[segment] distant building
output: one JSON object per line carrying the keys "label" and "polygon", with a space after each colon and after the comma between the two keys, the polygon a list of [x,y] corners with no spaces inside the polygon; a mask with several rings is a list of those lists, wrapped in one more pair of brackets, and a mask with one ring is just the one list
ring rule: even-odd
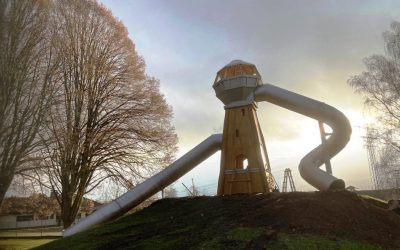
{"label": "distant building", "polygon": [[[9,197],[4,200],[0,212],[0,229],[25,228],[62,225],[62,222],[60,216],[61,212],[59,204],[54,196],[50,197],[40,194],[35,194],[28,197]],[[101,204],[95,201],[85,198],[75,220],[78,220],[87,216],[98,208]]]}

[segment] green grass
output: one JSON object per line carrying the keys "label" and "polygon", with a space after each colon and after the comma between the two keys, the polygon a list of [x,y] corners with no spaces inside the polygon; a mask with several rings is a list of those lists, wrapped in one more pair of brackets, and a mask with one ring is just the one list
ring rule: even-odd
{"label": "green grass", "polygon": [[288,250],[297,250],[299,249],[316,250],[322,249],[327,250],[382,250],[385,248],[375,245],[353,241],[346,240],[332,239],[325,238],[321,236],[305,235],[290,235],[284,234],[279,236],[277,241],[268,246],[268,249],[277,250],[285,249]]}
{"label": "green grass", "polygon": [[386,205],[387,205],[388,201],[384,200],[368,195],[361,195],[359,196],[363,197],[367,199],[371,199],[374,200],[378,202],[380,202]]}
{"label": "green grass", "polygon": [[[386,249],[379,246],[360,242],[345,240],[332,240],[320,236],[308,235],[278,235],[278,239],[270,242],[260,240],[260,243],[255,243],[258,237],[252,238],[248,238],[248,235],[242,235],[235,239],[228,240],[226,239],[227,235],[220,237],[220,236],[194,245],[192,249],[205,249],[209,250],[228,249],[266,249],[264,248],[275,250],[299,250],[297,249],[317,250],[321,249],[328,250],[381,250]],[[93,246],[89,246],[86,244],[80,245],[78,241],[74,247],[62,247],[62,243],[45,245],[37,249],[180,249],[180,241],[184,240],[183,238],[167,239],[159,236],[148,239],[145,239],[133,246],[121,244],[118,248],[108,248],[106,244],[99,244],[92,242]],[[28,248],[4,248],[7,249],[30,249]],[[33,247],[33,245],[29,242],[27,246]],[[38,246],[47,242],[37,243]],[[57,243],[55,240],[53,243]]]}
{"label": "green grass", "polygon": [[104,224],[87,231],[65,238],[56,240],[41,246],[36,249],[50,250],[55,249],[64,250],[127,249],[212,249],[262,249],[285,250],[299,249],[376,250],[385,249],[371,243],[354,240],[346,235],[332,234],[332,236],[317,235],[318,231],[312,234],[299,233],[293,234],[276,230],[269,226],[259,226],[241,221],[242,216],[246,214],[246,202],[241,202],[240,198],[232,199],[214,199],[199,198],[183,200],[164,200],[148,208],[121,218],[111,223]]}
{"label": "green grass", "polygon": [[44,237],[49,236],[54,237],[58,236],[61,237],[62,235],[62,227],[48,227],[44,228],[36,228],[16,229],[4,230],[0,230],[0,237],[8,237],[6,238],[15,237]]}
{"label": "green grass", "polygon": [[30,249],[50,242],[54,240],[52,239],[5,239],[7,240],[0,239],[0,250],[21,250]]}
{"label": "green grass", "polygon": [[263,238],[264,230],[259,228],[237,228],[232,230],[225,235],[220,235],[201,244],[196,249],[218,250],[221,249],[252,249],[291,250],[299,250],[303,249],[312,250],[318,250],[322,249],[327,250],[380,250],[387,249],[376,245],[359,242],[340,239],[329,239],[322,236],[308,235],[282,234],[278,235],[276,239],[272,240]]}
{"label": "green grass", "polygon": [[237,227],[227,232],[227,238],[230,239],[245,242],[249,242],[263,234],[264,230],[263,228],[259,228],[241,227]]}
{"label": "green grass", "polygon": [[[240,249],[251,249],[294,250],[302,249],[313,250],[325,249],[328,250],[381,250],[385,249],[376,245],[360,242],[336,238],[332,239],[321,236],[311,235],[287,234],[281,233],[274,238],[266,237],[268,231],[263,228],[239,227],[235,227],[226,231],[222,230],[217,233],[211,228],[204,228],[202,232],[197,230],[190,235],[186,234],[190,232],[190,228],[183,229],[169,232],[165,234],[159,234],[152,237],[148,237],[134,241],[131,240],[141,234],[140,233],[122,232],[116,235],[112,229],[105,234],[104,229],[100,228],[70,238],[57,240],[47,245],[44,245],[37,249],[66,249],[70,250],[75,249],[79,250],[102,249],[188,249],[188,247],[199,250]],[[105,235],[105,237],[99,237],[94,241],[90,239],[96,236]],[[129,228],[128,224],[124,225]]]}

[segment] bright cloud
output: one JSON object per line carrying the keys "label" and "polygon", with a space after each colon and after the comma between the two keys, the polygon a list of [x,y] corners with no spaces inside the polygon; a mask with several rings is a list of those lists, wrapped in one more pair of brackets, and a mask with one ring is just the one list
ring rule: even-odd
{"label": "bright cloud", "polygon": [[[123,21],[136,45],[138,51],[146,60],[148,73],[160,79],[162,90],[174,110],[174,124],[180,140],[180,156],[214,132],[222,132],[224,111],[222,103],[215,97],[212,85],[216,72],[233,59],[242,59],[256,64],[265,81],[327,103],[341,110],[347,115],[353,126],[352,138],[346,149],[332,160],[334,174],[344,179],[348,184],[364,188],[371,187],[366,155],[362,140],[364,124],[362,98],[354,93],[346,83],[350,76],[361,73],[363,69],[362,58],[375,53],[383,53],[382,32],[388,29],[391,21],[400,19],[400,2],[388,1],[313,1],[309,0],[295,1],[242,1],[238,0],[212,1],[180,1],[176,0],[128,1],[102,0],[101,2]],[[307,152],[320,143],[317,122],[269,104],[260,104],[258,116],[265,136],[274,175],[281,185],[283,170],[288,167],[292,169],[295,181],[302,190],[313,189],[298,176],[297,164]],[[219,159],[217,154],[188,174],[181,181],[188,183],[192,177],[197,184],[211,190],[216,183],[219,169]]]}

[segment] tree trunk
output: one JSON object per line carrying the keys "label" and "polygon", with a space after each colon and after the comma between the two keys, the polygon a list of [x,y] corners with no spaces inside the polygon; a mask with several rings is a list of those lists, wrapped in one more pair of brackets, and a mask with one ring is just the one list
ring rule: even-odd
{"label": "tree trunk", "polygon": [[[73,213],[73,210],[70,205],[71,203],[72,202],[68,199],[69,200],[63,200],[62,202],[61,217],[63,224],[63,228],[67,228],[72,225],[75,219],[76,215],[76,213]],[[71,202],[68,202],[69,201]]]}
{"label": "tree trunk", "polygon": [[75,219],[75,216],[71,216],[73,215],[69,212],[72,210],[67,210],[69,211],[63,211],[62,215],[63,227],[64,229],[67,228],[72,225]]}
{"label": "tree trunk", "polygon": [[72,197],[67,192],[62,194],[61,217],[63,222],[63,228],[67,228],[73,224],[79,211],[81,201],[83,198],[83,193]]}
{"label": "tree trunk", "polygon": [[4,199],[6,193],[12,181],[12,176],[10,179],[10,176],[1,176],[0,174],[0,208],[1,210],[2,203]]}

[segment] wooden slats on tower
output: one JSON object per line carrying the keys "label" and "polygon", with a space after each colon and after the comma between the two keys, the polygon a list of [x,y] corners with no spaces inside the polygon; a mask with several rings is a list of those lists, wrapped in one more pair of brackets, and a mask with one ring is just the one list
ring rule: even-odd
{"label": "wooden slats on tower", "polygon": [[270,192],[273,187],[269,182],[269,165],[267,161],[267,154],[265,150],[264,141],[258,122],[256,111],[254,105],[246,105],[248,106],[227,109],[225,115],[221,161],[221,166],[218,189],[218,195],[222,195],[242,193],[261,193]]}

